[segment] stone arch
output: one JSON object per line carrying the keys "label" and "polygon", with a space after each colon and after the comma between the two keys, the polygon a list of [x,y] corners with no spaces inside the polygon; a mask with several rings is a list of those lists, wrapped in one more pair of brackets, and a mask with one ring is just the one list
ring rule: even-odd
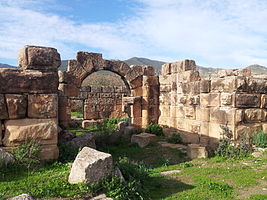
{"label": "stone arch", "polygon": [[[123,99],[124,104],[131,105],[131,118],[132,124],[142,128],[152,121],[157,123],[158,117],[159,93],[153,91],[159,91],[159,87],[158,76],[155,75],[155,69],[151,66],[138,66],[136,65],[128,66],[125,62],[117,60],[106,60],[102,58],[102,54],[96,53],[90,53],[81,51],[77,53],[76,59],[70,60],[68,62],[68,67],[66,72],[60,72],[60,80],[63,80],[60,83],[59,90],[62,91],[62,95],[68,98],[79,94],[79,89],[83,80],[88,76],[93,73],[101,70],[105,70],[110,71],[117,74],[121,77],[125,84],[131,91],[131,97]],[[61,76],[67,77],[62,79]],[[153,114],[153,117],[149,117]]]}

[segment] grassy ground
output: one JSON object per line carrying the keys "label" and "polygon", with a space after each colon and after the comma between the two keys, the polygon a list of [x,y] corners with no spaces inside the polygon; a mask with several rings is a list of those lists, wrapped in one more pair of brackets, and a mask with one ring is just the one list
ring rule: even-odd
{"label": "grassy ground", "polygon": [[[194,200],[228,200],[240,199],[259,200],[263,200],[267,199],[267,155],[257,159],[250,158],[245,160],[224,160],[220,158],[201,159],[187,162],[184,154],[177,150],[161,147],[157,144],[153,144],[147,147],[142,149],[135,145],[121,144],[117,145],[113,145],[100,149],[112,154],[115,161],[120,157],[127,157],[132,160],[137,161],[141,161],[153,169],[146,184],[149,186],[150,199],[157,200],[173,200],[177,199],[181,200],[185,199]],[[29,171],[19,168],[0,169],[0,200],[23,193],[29,193],[36,197],[41,197],[45,198],[54,197],[71,197],[74,199],[82,199],[90,196],[89,188],[85,184],[71,185],[67,183],[67,176],[71,166],[67,163],[54,163],[53,165],[45,166],[33,171]],[[180,172],[169,175],[161,175],[161,171],[180,170]]]}

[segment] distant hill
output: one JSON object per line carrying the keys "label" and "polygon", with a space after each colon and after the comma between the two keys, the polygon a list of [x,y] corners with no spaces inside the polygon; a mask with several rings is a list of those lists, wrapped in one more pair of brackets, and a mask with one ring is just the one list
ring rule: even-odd
{"label": "distant hill", "polygon": [[255,64],[253,65],[251,65],[247,67],[246,68],[251,70],[253,75],[266,75],[267,73],[267,67]]}
{"label": "distant hill", "polygon": [[161,68],[162,65],[166,63],[164,62],[155,60],[151,60],[146,58],[142,58],[134,57],[127,60],[124,60],[124,62],[125,62],[129,65],[146,65],[153,66],[157,72],[160,72]]}
{"label": "distant hill", "polygon": [[8,65],[9,64],[4,64],[0,63],[0,68],[16,68],[16,66]]}

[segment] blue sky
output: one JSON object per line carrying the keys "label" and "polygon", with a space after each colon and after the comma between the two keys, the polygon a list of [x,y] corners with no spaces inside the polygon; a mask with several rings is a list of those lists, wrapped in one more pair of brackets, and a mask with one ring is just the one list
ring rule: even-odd
{"label": "blue sky", "polygon": [[17,64],[17,51],[26,44],[33,45],[49,46],[57,48],[61,55],[62,59],[74,59],[77,51],[101,52],[106,59],[118,59],[123,60],[132,57],[145,57],[169,62],[184,59],[194,59],[199,65],[212,67],[235,68],[244,67],[255,63],[267,66],[267,0],[156,0],[0,0],[0,63]]}

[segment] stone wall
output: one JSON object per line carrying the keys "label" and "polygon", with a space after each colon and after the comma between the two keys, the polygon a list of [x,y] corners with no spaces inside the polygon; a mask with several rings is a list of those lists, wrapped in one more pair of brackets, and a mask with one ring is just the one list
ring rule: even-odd
{"label": "stone wall", "polygon": [[244,136],[251,136],[255,130],[260,129],[267,131],[266,120],[267,122],[267,94],[267,84],[266,80],[252,77],[250,70],[225,70],[220,73],[218,78],[206,79],[201,79],[195,65],[193,60],[178,61],[180,62],[169,63],[162,66],[162,74],[159,79],[160,81],[160,111],[159,124],[165,126],[169,132],[179,131],[184,141],[194,143],[200,143],[211,146],[218,141],[221,136],[221,125],[227,125],[233,133],[236,140]]}
{"label": "stone wall", "polygon": [[[158,76],[156,76],[154,68],[150,66],[136,66],[138,65],[129,66],[125,63],[121,61],[111,60],[106,60],[102,58],[102,54],[83,52],[78,52],[76,59],[68,61],[68,70],[65,72],[59,71],[59,122],[61,126],[68,127],[70,120],[71,105],[69,100],[79,96],[82,81],[88,76],[96,71],[105,70],[113,72],[119,75],[131,91],[131,96],[122,98],[122,111],[125,108],[131,108],[126,112],[130,113],[130,116],[132,124],[137,127],[145,127],[148,123],[153,122],[157,123],[159,114],[159,85]],[[91,102],[87,101],[84,106],[91,105]],[[91,116],[87,117],[91,119]]]}
{"label": "stone wall", "polygon": [[80,93],[78,97],[74,97],[70,98],[70,106],[72,112],[77,111],[84,113],[84,120],[97,119],[102,119],[107,118],[120,117],[125,116],[125,112],[123,111],[122,102],[122,97],[130,96],[130,91],[127,87],[117,86],[81,86]]}
{"label": "stone wall", "polygon": [[17,69],[0,69],[0,145],[2,149],[10,150],[28,140],[36,140],[41,146],[40,158],[44,160],[47,159],[56,159],[58,156],[57,137],[58,131],[58,78],[57,69],[61,62],[60,57],[56,49],[50,48],[30,46],[26,46],[19,51],[18,63],[20,67]]}

